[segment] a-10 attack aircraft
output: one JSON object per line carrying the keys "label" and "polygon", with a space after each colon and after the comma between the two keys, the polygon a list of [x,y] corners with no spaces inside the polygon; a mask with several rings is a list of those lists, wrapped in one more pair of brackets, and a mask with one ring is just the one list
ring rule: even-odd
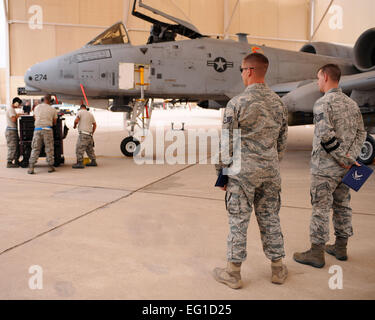
{"label": "a-10 attack aircraft", "polygon": [[[353,48],[322,42],[314,42],[304,45],[299,52],[290,51],[247,43],[246,35],[238,33],[238,41],[213,39],[203,35],[192,24],[168,15],[139,1],[134,0],[132,14],[153,24],[147,44],[134,47],[130,42],[126,28],[121,22],[115,24],[78,50],[32,66],[25,74],[26,87],[18,89],[19,94],[34,95],[53,94],[61,101],[79,104],[85,99],[91,107],[108,109],[115,112],[126,112],[128,121],[130,135],[121,142],[121,150],[124,155],[132,156],[140,142],[133,137],[136,125],[148,129],[155,98],[172,99],[179,101],[197,102],[203,108],[223,108],[230,99],[244,90],[239,70],[243,57],[252,52],[262,52],[269,58],[270,64],[266,81],[271,88],[281,96],[289,111],[289,125],[313,124],[313,104],[321,96],[316,81],[316,71],[326,63],[335,63],[339,65],[343,75],[339,84],[345,92],[360,105],[367,132],[374,132],[375,126],[375,28],[370,29],[361,34]],[[360,158],[365,163],[371,163],[375,156],[375,141],[369,134],[362,150]],[[137,11],[137,6],[174,22],[168,24]],[[190,39],[175,41],[177,34]]]}

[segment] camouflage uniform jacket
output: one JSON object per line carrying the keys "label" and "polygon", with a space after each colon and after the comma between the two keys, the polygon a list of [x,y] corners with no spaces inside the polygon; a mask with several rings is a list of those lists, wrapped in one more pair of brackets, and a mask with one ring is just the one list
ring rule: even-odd
{"label": "camouflage uniform jacket", "polygon": [[313,109],[314,115],[314,123],[315,125],[311,163],[311,173],[316,175],[329,176],[343,176],[347,170],[341,167],[340,164],[348,165],[352,165],[360,154],[361,148],[366,138],[366,133],[364,126],[363,119],[358,105],[338,88],[334,88],[326,92],[323,97],[316,101]]}
{"label": "camouflage uniform jacket", "polygon": [[276,178],[280,179],[279,164],[286,146],[288,126],[288,113],[280,98],[264,83],[257,83],[247,87],[244,92],[233,98],[227,104],[224,115],[222,129],[229,129],[229,141],[224,142],[222,138],[220,145],[220,159],[219,164],[215,166],[217,170],[230,166],[234,163],[230,159],[233,155],[233,129],[240,129],[241,138],[240,142],[241,168],[239,173],[234,176],[230,176],[231,179],[236,180],[241,184],[256,183],[265,179],[272,179]]}

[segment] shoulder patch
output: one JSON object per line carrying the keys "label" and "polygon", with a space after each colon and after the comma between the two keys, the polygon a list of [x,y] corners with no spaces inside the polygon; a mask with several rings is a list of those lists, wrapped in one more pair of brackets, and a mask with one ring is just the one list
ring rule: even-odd
{"label": "shoulder patch", "polygon": [[230,123],[232,122],[233,118],[232,116],[228,116],[228,117],[225,116],[223,120],[223,124]]}
{"label": "shoulder patch", "polygon": [[315,121],[316,122],[317,122],[321,121],[324,117],[324,113],[318,113],[320,114],[316,114],[314,115]]}

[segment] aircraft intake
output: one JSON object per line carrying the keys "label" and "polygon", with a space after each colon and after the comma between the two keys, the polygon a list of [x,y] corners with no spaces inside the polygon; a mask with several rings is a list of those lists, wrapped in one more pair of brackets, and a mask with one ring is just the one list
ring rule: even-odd
{"label": "aircraft intake", "polygon": [[356,42],[354,48],[354,63],[357,69],[363,72],[368,71],[375,70],[375,28],[371,28],[364,32],[363,32]]}

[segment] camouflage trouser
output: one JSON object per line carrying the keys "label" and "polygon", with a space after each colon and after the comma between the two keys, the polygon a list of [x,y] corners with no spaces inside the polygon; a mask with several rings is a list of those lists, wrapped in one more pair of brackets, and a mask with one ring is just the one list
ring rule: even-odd
{"label": "camouflage trouser", "polygon": [[312,214],[310,226],[310,241],[314,244],[325,244],[329,239],[329,218],[331,207],[333,210],[333,223],[335,231],[335,235],[340,237],[347,238],[353,235],[352,224],[352,210],[350,207],[350,194],[349,187],[342,183],[342,177],[331,177],[312,175],[311,178],[311,189],[310,189],[312,208]]}
{"label": "camouflage trouser", "polygon": [[16,130],[6,130],[5,134],[8,150],[7,157],[7,161],[11,161],[15,160],[18,161],[20,155],[19,142],[18,131]]}
{"label": "camouflage trouser", "polygon": [[43,144],[44,143],[47,162],[51,167],[54,163],[54,145],[53,130],[44,130],[46,129],[42,130],[34,131],[33,135],[32,146],[32,150],[29,162],[30,165],[35,165],[39,157]]}
{"label": "camouflage trouser", "polygon": [[82,162],[83,160],[85,150],[90,160],[96,160],[96,157],[94,151],[94,145],[93,136],[81,133],[80,133],[77,140],[76,149],[77,162]]}
{"label": "camouflage trouser", "polygon": [[246,248],[247,242],[247,231],[253,204],[255,209],[255,213],[260,231],[261,239],[265,256],[271,260],[276,260],[285,256],[283,237],[280,224],[279,213],[281,203],[280,198],[280,185],[272,181],[265,181],[258,187],[248,188],[245,193],[242,187],[235,185],[229,182],[225,200],[228,213],[230,230],[227,241],[227,260],[233,262],[240,262],[245,261],[247,254]]}

